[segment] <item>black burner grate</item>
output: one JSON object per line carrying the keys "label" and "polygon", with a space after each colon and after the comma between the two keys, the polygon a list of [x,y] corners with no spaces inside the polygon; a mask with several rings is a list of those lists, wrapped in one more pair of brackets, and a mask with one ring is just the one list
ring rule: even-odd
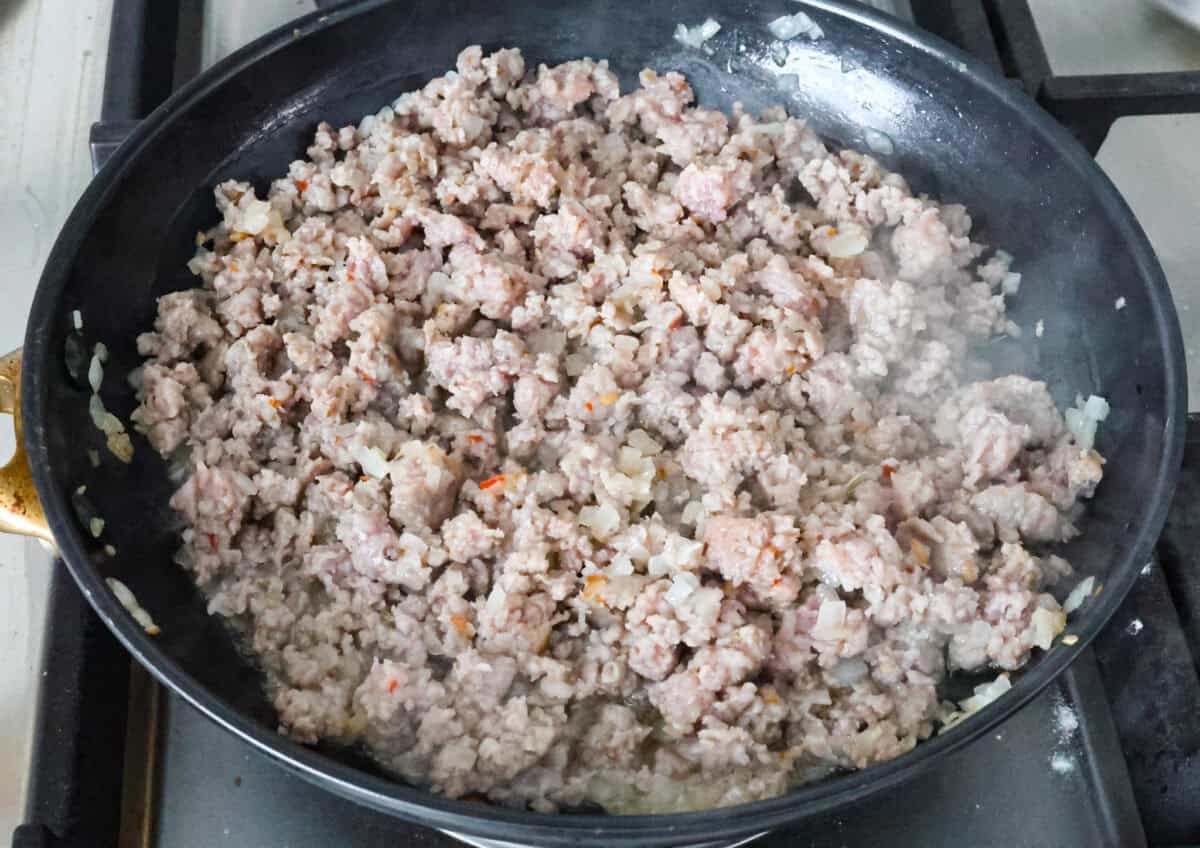
{"label": "black burner grate", "polygon": [[1114,122],[1121,117],[1200,112],[1200,72],[1179,72],[1054,76],[1027,0],[910,0],[915,22],[1004,72],[1077,136],[1094,156],[1099,150]]}

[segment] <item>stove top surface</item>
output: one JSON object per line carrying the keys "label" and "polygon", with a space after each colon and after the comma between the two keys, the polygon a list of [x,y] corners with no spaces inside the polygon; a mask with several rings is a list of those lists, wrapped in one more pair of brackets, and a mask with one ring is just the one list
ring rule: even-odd
{"label": "stove top surface", "polygon": [[[981,848],[1036,844],[1060,846],[1145,845],[1130,781],[1094,659],[1086,653],[1063,679],[994,732],[951,757],[932,772],[847,810],[765,835],[751,843],[759,848],[830,848],[874,845],[884,832],[895,847],[942,845],[947,833],[957,834],[960,843]],[[341,843],[363,848],[391,846],[460,846],[456,839],[361,808],[285,772],[264,755],[253,751],[175,697],[166,697],[162,713],[159,787],[148,820],[154,822],[150,844],[165,848],[206,845],[287,846],[291,848],[320,848]]]}
{"label": "stove top surface", "polygon": [[[1200,521],[1200,424],[1194,424],[1179,492],[1158,552],[1108,630],[1053,687],[995,731],[914,781],[855,806],[757,839],[762,846],[932,845],[953,841],[974,846],[1043,845],[1066,846],[1176,844],[1200,840],[1200,726],[1192,718],[1200,693],[1195,657],[1200,641],[1200,573],[1192,566]],[[244,845],[263,846],[457,846],[462,841],[354,805],[300,780],[214,725],[179,699],[152,686],[96,621],[59,564],[52,581],[46,655],[57,657],[43,693],[29,820],[13,844],[24,847],[116,844],[148,846]],[[310,0],[180,0],[175,26],[196,28],[202,38],[171,57],[176,70],[205,66],[256,35],[313,8]],[[1115,26],[1130,28],[1127,17],[1107,24],[1090,19],[1073,36],[1062,4],[912,0],[881,0],[872,5],[926,14],[977,6],[996,20],[996,8],[1030,10],[1060,72],[1090,73],[1100,70],[1081,58],[1080,41],[1091,38],[1090,60]],[[1200,47],[1151,18],[1160,49],[1150,67],[1123,52],[1114,71],[1171,70],[1200,64]],[[101,159],[130,126],[116,121],[101,129],[94,151]],[[1124,143],[1128,127],[1118,124],[1105,150]],[[86,780],[106,769],[123,775],[123,782]],[[1181,303],[1187,332],[1189,289]],[[962,22],[953,15],[944,15],[939,24]],[[1170,274],[1174,253],[1163,257]]]}

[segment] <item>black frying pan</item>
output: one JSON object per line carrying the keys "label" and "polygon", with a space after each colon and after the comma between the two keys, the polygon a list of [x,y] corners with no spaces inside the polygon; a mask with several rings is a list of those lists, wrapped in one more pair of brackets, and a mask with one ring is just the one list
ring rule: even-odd
{"label": "black frying pan", "polygon": [[[1177,473],[1185,414],[1184,360],[1176,318],[1162,271],[1130,211],[1085,151],[1030,100],[963,53],[882,16],[835,0],[610,1],[371,1],[308,17],[237,52],[175,95],[136,130],[84,193],[54,247],[37,293],[24,346],[22,417],[28,457],[53,537],[80,587],[117,636],[160,680],[223,726],[318,784],[364,804],[437,827],[508,840],[555,844],[679,844],[750,834],[864,797],[930,767],[1022,706],[1059,674],[1109,619],[1146,560],[1162,525]],[[606,56],[628,89],[643,66],[684,71],[706,105],[726,107],[738,99],[753,110],[782,101],[836,144],[893,151],[879,157],[923,192],[967,204],[976,221],[976,237],[1013,251],[1025,280],[1011,316],[1026,328],[1042,317],[1046,337],[995,345],[1002,367],[1047,380],[1060,403],[1093,392],[1107,396],[1113,409],[1097,444],[1108,460],[1105,478],[1082,523],[1086,533],[1063,551],[1083,574],[1096,575],[1104,590],[1071,621],[1079,642],[1036,656],[1008,694],[970,719],[891,763],[796,789],[783,797],[726,810],[669,816],[543,815],[442,798],[386,779],[353,752],[309,749],[279,736],[258,675],[242,658],[171,556],[177,546],[165,467],[143,442],[129,468],[111,461],[94,470],[86,453],[103,445],[87,418],[88,391],[65,368],[64,349],[74,308],[84,312],[88,344],[102,339],[113,351],[109,374],[126,374],[139,363],[133,339],[153,321],[157,296],[195,283],[185,269],[195,231],[212,223],[211,185],[232,176],[264,183],[301,155],[317,121],[350,122],[453,66],[456,51],[469,43],[521,47],[530,62]],[[818,41],[797,39],[781,65],[772,54],[767,21],[806,8],[826,34]],[[106,535],[120,554],[108,559],[78,521],[70,496],[82,482],[107,521]],[[119,576],[164,628],[156,639],[146,635],[106,589],[105,576]],[[677,23],[696,24],[711,14],[722,24],[711,55],[681,47],[670,37]],[[104,402],[126,420],[135,403],[131,391],[110,375]]]}

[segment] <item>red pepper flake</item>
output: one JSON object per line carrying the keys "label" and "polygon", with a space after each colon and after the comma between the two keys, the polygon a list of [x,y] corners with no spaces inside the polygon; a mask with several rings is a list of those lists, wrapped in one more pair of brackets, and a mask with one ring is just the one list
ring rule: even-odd
{"label": "red pepper flake", "polygon": [[347,281],[355,281],[355,275],[353,271],[347,270],[346,275]]}
{"label": "red pepper flake", "polygon": [[476,444],[483,442],[483,436],[475,434],[470,434],[466,437],[471,443]]}
{"label": "red pepper flake", "polygon": [[230,271],[234,273],[239,273],[239,267],[236,262],[232,262],[229,266]]}
{"label": "red pepper flake", "polygon": [[368,482],[370,479],[370,477],[366,475],[360,475],[359,480],[361,482]]}
{"label": "red pepper flake", "polygon": [[585,587],[583,593],[584,599],[590,602],[598,601],[604,604],[604,599],[599,595],[607,581],[607,577],[602,574],[597,574],[593,573],[585,576]]}
{"label": "red pepper flake", "polygon": [[295,182],[296,186],[300,192],[306,191],[308,187],[307,181],[303,180],[296,180]]}
{"label": "red pepper flake", "polygon": [[504,475],[497,475],[479,483],[479,487],[481,490],[485,490],[499,484],[503,483],[505,478]]}
{"label": "red pepper flake", "polygon": [[210,547],[214,552],[218,546],[217,537],[214,533],[209,533],[208,536]]}
{"label": "red pepper flake", "polygon": [[389,694],[395,692],[399,684],[397,679],[391,679],[388,684],[387,690]]}
{"label": "red pepper flake", "polygon": [[373,386],[377,383],[375,379],[360,369],[356,368],[354,371],[355,375],[369,385]]}
{"label": "red pepper flake", "polygon": [[275,397],[268,398],[268,402],[271,407],[275,409],[279,409],[284,403]]}
{"label": "red pepper flake", "polygon": [[884,463],[882,466],[882,476],[884,480],[889,481],[894,473],[897,469],[896,466],[889,463]]}
{"label": "red pepper flake", "polygon": [[588,412],[592,412],[594,408],[592,403],[590,402],[585,402],[585,407]]}

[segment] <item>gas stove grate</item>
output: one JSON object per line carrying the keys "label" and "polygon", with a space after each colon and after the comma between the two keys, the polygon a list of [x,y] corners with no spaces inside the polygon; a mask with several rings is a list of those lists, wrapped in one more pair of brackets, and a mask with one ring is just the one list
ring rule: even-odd
{"label": "gas stove grate", "polygon": [[1099,150],[1114,122],[1123,117],[1200,112],[1200,72],[1175,72],[1054,76],[1043,43],[1027,0],[910,0],[915,23],[950,41],[1011,78],[1070,130],[1094,156]]}

